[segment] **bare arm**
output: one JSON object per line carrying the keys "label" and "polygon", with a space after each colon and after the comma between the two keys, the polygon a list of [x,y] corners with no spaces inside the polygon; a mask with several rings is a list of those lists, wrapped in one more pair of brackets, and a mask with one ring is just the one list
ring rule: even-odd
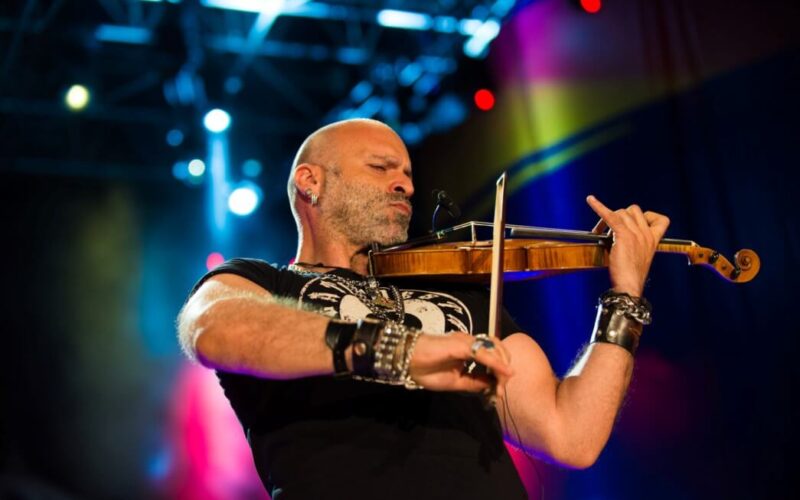
{"label": "bare arm", "polygon": [[245,278],[231,274],[219,274],[207,280],[189,300],[179,315],[179,337],[186,352],[207,367],[268,378],[287,379],[333,373],[332,355],[324,342],[324,334],[329,318],[309,311],[299,310]]}
{"label": "bare arm", "polygon": [[[633,367],[633,357],[627,350],[617,345],[598,343],[589,345],[576,364],[563,380],[559,381],[538,344],[524,334],[513,334],[502,342],[511,357],[511,366],[517,374],[508,381],[506,397],[498,401],[498,411],[507,439],[560,463],[582,469],[593,464],[606,444],[629,383]],[[613,212],[591,196],[587,201],[602,220],[594,230],[603,231],[607,227],[614,232],[614,241],[609,258],[609,269],[612,286],[616,291],[640,297],[658,241],[663,237],[670,222],[666,217],[650,212],[643,213],[636,205]]]}
{"label": "bare arm", "polygon": [[[324,340],[325,331],[331,318],[308,311],[298,310],[289,302],[275,297],[251,281],[233,274],[219,274],[206,281],[190,299],[179,316],[179,336],[185,351],[207,367],[272,379],[289,379],[334,373],[332,355]],[[474,339],[469,334],[455,333],[447,336],[433,335],[422,335],[417,343],[410,370],[413,379],[428,389],[446,391],[482,391],[490,386],[489,379],[464,376],[462,363],[471,358],[470,348]],[[494,352],[482,349],[475,359],[493,369],[500,383],[504,383],[511,374],[510,366]],[[347,348],[346,355],[348,366],[352,369],[351,349]]]}
{"label": "bare arm", "polygon": [[546,357],[538,344],[525,334],[513,334],[502,342],[511,356],[511,364],[515,374],[507,383],[505,399],[498,400],[497,409],[507,440],[561,464],[577,468],[584,468],[593,464],[609,438],[615,419],[631,377],[633,358],[625,349],[609,344],[590,344],[563,381],[556,378]]}

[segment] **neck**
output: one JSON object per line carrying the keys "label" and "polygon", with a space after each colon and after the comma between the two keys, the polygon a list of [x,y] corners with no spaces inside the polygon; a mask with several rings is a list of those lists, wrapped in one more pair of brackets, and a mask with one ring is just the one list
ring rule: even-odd
{"label": "neck", "polygon": [[311,227],[304,225],[299,239],[295,262],[301,262],[324,267],[335,267],[349,269],[359,274],[368,275],[368,258],[367,254],[368,248],[352,244],[342,235],[316,231]]}

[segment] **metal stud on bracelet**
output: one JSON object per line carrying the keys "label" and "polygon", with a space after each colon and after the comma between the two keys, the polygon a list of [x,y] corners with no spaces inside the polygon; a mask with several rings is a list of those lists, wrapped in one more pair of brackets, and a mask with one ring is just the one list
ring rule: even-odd
{"label": "metal stud on bracelet", "polygon": [[352,341],[352,352],[353,374],[362,377],[375,377],[374,367],[376,354],[375,347],[380,331],[382,327],[382,323],[372,320],[359,320]]}
{"label": "metal stud on bracelet", "polygon": [[610,307],[599,306],[594,330],[591,339],[592,343],[599,342],[615,344],[627,349],[633,356],[637,350],[642,330],[642,324],[625,315],[621,310]]}
{"label": "metal stud on bracelet", "polygon": [[591,338],[591,343],[598,342],[616,344],[628,350],[632,355],[636,352],[644,325],[650,324],[652,320],[652,305],[643,297],[634,297],[625,293],[620,293],[609,290],[600,296],[597,315],[593,332]]}

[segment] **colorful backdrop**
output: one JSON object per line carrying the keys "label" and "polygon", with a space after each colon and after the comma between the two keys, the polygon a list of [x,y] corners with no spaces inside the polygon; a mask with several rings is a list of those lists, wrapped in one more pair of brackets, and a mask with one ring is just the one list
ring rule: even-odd
{"label": "colorful backdrop", "polygon": [[[589,230],[597,221],[583,199],[591,192],[614,208],[634,203],[670,216],[669,236],[690,239],[728,255],[747,246],[762,257],[762,273],[749,285],[732,285],[674,255],[658,256],[645,293],[654,305],[655,322],[645,332],[630,393],[609,444],[596,465],[585,471],[568,471],[512,449],[531,498],[596,499],[685,498],[786,498],[793,438],[791,404],[796,376],[793,268],[800,255],[800,234],[793,199],[800,104],[798,8],[789,1],[607,0],[598,14],[588,15],[567,0],[518,1],[490,50],[482,74],[498,98],[493,110],[473,113],[459,126],[431,136],[412,149],[416,184],[414,232],[421,235],[429,229],[432,188],[445,188],[469,218],[489,219],[494,180],[503,170],[509,172],[508,222]],[[158,176],[87,175],[72,170],[17,168],[5,158],[0,183],[0,204],[4,213],[2,302],[3,334],[0,495],[12,498],[151,498],[216,499],[265,498],[255,477],[244,438],[211,373],[185,361],[175,341],[174,319],[194,281],[206,271],[208,254],[221,248],[209,231],[205,190],[182,190]],[[506,304],[519,323],[544,347],[558,375],[564,374],[591,332],[596,296],[609,286],[604,271],[506,285]],[[232,222],[236,238],[225,243],[224,257],[247,255],[285,264],[294,254],[294,228],[284,198],[269,195],[253,218]],[[257,181],[268,194],[282,191],[290,160],[288,155],[272,162]],[[81,123],[57,130],[42,148],[70,144],[99,149],[101,142],[81,144]],[[1,126],[7,144],[27,140],[6,116]]]}

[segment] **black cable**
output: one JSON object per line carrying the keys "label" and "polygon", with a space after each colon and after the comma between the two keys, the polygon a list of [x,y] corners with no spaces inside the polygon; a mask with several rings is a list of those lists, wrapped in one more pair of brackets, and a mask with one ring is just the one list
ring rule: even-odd
{"label": "black cable", "polygon": [[503,399],[503,403],[505,408],[504,415],[504,427],[508,429],[506,418],[506,416],[510,419],[516,439],[520,449],[531,464],[533,468],[540,486],[540,500],[544,500],[545,496],[544,484],[542,476],[539,471],[535,459],[530,455],[528,453],[521,439],[521,436],[517,427],[509,406],[508,399],[507,400],[508,392]]}

